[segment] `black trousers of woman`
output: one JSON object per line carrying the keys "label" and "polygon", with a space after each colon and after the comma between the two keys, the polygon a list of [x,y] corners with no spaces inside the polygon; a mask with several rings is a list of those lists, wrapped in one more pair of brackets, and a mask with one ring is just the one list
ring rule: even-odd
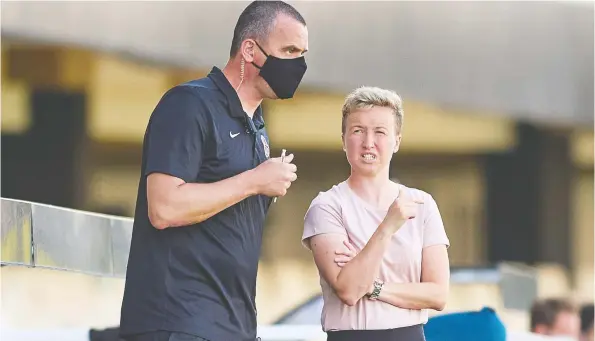
{"label": "black trousers of woman", "polygon": [[327,331],[327,341],[425,341],[425,338],[422,324],[400,328],[381,330],[353,330],[331,331]]}

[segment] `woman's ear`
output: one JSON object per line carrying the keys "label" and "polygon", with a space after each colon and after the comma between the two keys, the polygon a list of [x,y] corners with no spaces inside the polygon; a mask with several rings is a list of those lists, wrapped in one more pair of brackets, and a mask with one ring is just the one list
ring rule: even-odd
{"label": "woman's ear", "polygon": [[344,135],[343,133],[341,136],[341,138],[343,151],[346,152],[345,140]]}
{"label": "woman's ear", "polygon": [[401,134],[398,134],[397,136],[395,145],[394,150],[393,152],[396,153],[398,152],[400,146],[401,140]]}

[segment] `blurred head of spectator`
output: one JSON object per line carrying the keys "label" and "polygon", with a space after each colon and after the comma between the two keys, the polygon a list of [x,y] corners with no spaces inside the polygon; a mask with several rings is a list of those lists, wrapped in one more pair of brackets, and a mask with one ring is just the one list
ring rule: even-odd
{"label": "blurred head of spectator", "polygon": [[553,336],[563,336],[578,339],[580,334],[580,317],[576,306],[568,300],[553,298],[539,300],[534,303],[531,309],[530,320],[531,331],[538,334]]}
{"label": "blurred head of spectator", "polygon": [[580,311],[581,327],[581,341],[595,341],[594,332],[595,329],[594,326],[595,319],[594,314],[594,303],[588,303],[590,304],[583,305]]}

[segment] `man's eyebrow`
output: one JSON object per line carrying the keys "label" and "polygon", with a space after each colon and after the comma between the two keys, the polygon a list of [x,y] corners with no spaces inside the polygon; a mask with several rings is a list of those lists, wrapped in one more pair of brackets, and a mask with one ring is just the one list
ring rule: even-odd
{"label": "man's eyebrow", "polygon": [[283,48],[284,51],[288,51],[292,49],[298,50],[303,52],[300,52],[303,54],[307,52],[309,50],[305,49],[302,49],[298,47],[298,46],[294,44],[291,44],[284,47]]}

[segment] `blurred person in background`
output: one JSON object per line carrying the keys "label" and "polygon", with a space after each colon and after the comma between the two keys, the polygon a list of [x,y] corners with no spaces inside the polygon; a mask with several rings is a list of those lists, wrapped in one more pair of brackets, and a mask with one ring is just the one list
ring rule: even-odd
{"label": "blurred person in background", "polygon": [[530,326],[531,332],[543,335],[569,337],[578,340],[580,333],[580,317],[576,306],[568,300],[555,298],[549,298],[535,301],[532,306],[530,312]]}
{"label": "blurred person in background", "polygon": [[308,33],[304,19],[292,6],[280,1],[256,1],[247,6],[240,16],[234,31],[229,60],[223,70],[214,67],[208,76],[171,88],[161,99],[150,117],[143,144],[143,158],[121,314],[120,335],[129,341],[186,340],[234,341],[253,341],[258,337],[255,301],[256,281],[265,218],[273,197],[283,196],[296,178],[296,166],[291,163],[294,155],[271,159],[268,138],[264,126],[261,103],[264,98],[281,99],[292,97],[306,70],[304,55],[308,47]]}
{"label": "blurred person in background", "polygon": [[594,341],[595,339],[594,333],[595,329],[594,325],[595,321],[594,312],[594,306],[593,302],[582,306],[580,311],[581,327],[581,341]]}
{"label": "blurred person in background", "polygon": [[324,302],[321,323],[329,341],[390,341],[395,340],[424,341],[423,325],[428,319],[428,309],[440,310],[444,308],[449,289],[449,262],[447,250],[449,243],[436,202],[429,193],[394,182],[389,179],[389,169],[393,154],[399,150],[404,116],[401,98],[393,91],[372,87],[360,87],[348,95],[342,109],[342,138],[344,151],[351,168],[351,174],[348,179],[319,194],[312,202],[305,216],[302,242],[311,250],[320,274]]}

